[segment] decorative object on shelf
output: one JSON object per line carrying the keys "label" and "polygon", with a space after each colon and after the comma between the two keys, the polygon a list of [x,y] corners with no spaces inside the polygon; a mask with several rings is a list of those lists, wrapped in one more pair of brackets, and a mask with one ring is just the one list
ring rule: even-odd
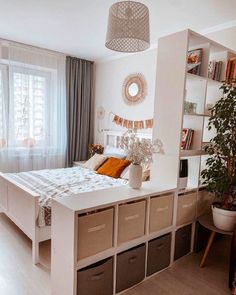
{"label": "decorative object on shelf", "polygon": [[208,69],[208,78],[213,80],[220,81],[221,79],[221,74],[223,65],[223,61],[219,61],[213,60],[209,62]]}
{"label": "decorative object on shelf", "polygon": [[205,115],[209,115],[210,117],[211,113],[211,109],[212,109],[214,105],[212,104],[206,104],[205,111]]}
{"label": "decorative object on shelf", "polygon": [[188,175],[188,160],[186,159],[182,159],[180,160],[179,177],[179,185],[178,185],[180,190],[182,190],[186,188],[187,187]]}
{"label": "decorative object on shelf", "polygon": [[142,129],[152,129],[153,125],[153,119],[141,120],[137,121],[129,120],[123,118],[111,112],[112,117],[113,115],[112,122],[118,125],[128,129],[137,129],[135,130]]}
{"label": "decorative object on shelf", "polygon": [[191,146],[192,141],[194,132],[194,130],[188,128],[184,128],[183,127],[182,132],[181,149],[184,150],[189,150]]}
{"label": "decorative object on shelf", "polygon": [[190,102],[188,101],[184,101],[184,113],[187,114],[196,114],[197,107],[197,103]]}
{"label": "decorative object on shelf", "polygon": [[106,41],[105,46],[110,49],[115,51],[122,52],[136,52],[143,51],[149,48],[150,44],[149,19],[149,11],[147,6],[139,2],[133,1],[123,1],[114,3],[110,8],[109,13]]}
{"label": "decorative object on shelf", "polygon": [[93,155],[98,154],[103,154],[104,148],[101,144],[91,144],[88,146],[89,154],[90,159]]}
{"label": "decorative object on shelf", "polygon": [[201,68],[202,56],[202,48],[197,49],[188,51],[188,62],[187,66],[188,72],[189,73],[197,75],[200,75]]}
{"label": "decorative object on shelf", "polygon": [[236,79],[236,57],[232,57],[234,58],[230,58],[227,63],[226,72],[226,81],[229,82],[232,80]]}
{"label": "decorative object on shelf", "polygon": [[146,80],[142,74],[140,73],[133,73],[135,74],[131,74],[124,80],[122,90],[122,95],[125,102],[130,105],[138,104],[142,102],[145,98],[147,94],[147,85]]}
{"label": "decorative object on shelf", "polygon": [[235,139],[236,119],[235,115],[236,105],[236,79],[230,83],[224,82],[220,88],[223,92],[222,97],[213,107],[211,113],[208,126],[208,130],[214,128],[216,132],[216,136],[211,139],[209,145],[205,148],[209,155],[210,155],[206,162],[206,168],[201,173],[203,180],[203,184],[206,185],[206,189],[213,194],[216,199],[212,206],[214,225],[220,229],[227,231],[234,231],[236,224],[236,143]]}
{"label": "decorative object on shelf", "polygon": [[160,152],[161,148],[160,141],[156,140],[153,144],[150,140],[144,139],[140,140],[137,136],[136,132],[133,130],[129,130],[121,137],[120,146],[123,150],[124,149],[127,155],[127,160],[132,162],[130,167],[129,178],[129,186],[135,189],[139,189],[142,185],[142,164],[147,166],[151,163],[153,159],[152,157],[153,153]]}

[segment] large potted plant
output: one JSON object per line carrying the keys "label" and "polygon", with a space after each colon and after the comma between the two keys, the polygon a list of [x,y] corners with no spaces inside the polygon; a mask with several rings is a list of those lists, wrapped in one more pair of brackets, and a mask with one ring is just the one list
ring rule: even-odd
{"label": "large potted plant", "polygon": [[212,203],[213,219],[214,223],[217,228],[227,231],[231,231],[234,230],[236,223],[236,202],[235,204],[236,196],[236,80],[228,82],[224,82],[220,88],[222,91],[222,98],[211,108],[211,115],[209,119],[208,130],[215,129],[216,134],[210,141],[209,145],[206,147],[209,157],[206,162],[206,169],[203,170],[201,174],[205,184],[208,191],[214,194],[216,201]]}

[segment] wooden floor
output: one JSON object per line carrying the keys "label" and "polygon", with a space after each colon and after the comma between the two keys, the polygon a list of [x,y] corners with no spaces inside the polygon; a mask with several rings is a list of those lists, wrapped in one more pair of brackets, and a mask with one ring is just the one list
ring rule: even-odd
{"label": "wooden floor", "polygon": [[[215,243],[207,260],[207,266],[203,269],[199,268],[200,259],[202,254],[192,254],[185,257],[176,262],[174,266],[156,275],[134,288],[126,292],[125,295],[226,295],[230,294],[227,286],[228,282],[228,268],[229,246],[229,240],[226,238]],[[31,254],[31,242],[4,214],[0,213],[0,295],[50,295],[50,242],[41,243],[40,250],[40,256],[43,266],[36,266],[32,265]]]}

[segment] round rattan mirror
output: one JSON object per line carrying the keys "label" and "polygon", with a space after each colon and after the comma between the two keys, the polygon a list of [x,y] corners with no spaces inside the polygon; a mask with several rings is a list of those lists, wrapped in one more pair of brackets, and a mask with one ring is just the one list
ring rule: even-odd
{"label": "round rattan mirror", "polygon": [[123,98],[126,103],[131,105],[132,104],[136,104],[140,103],[145,99],[147,92],[147,88],[146,81],[143,75],[139,73],[135,73],[128,76],[125,80],[123,84]]}

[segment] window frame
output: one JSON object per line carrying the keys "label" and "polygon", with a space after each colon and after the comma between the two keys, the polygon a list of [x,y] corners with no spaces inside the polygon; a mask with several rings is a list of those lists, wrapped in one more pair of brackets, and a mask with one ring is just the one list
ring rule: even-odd
{"label": "window frame", "polygon": [[[56,71],[53,69],[41,68],[43,67],[28,65],[23,65],[17,62],[10,65],[3,62],[5,61],[0,60],[0,69],[4,74],[4,78],[3,83],[5,104],[6,110],[5,109],[6,114],[7,143],[5,149],[12,150],[16,151],[17,153],[31,150],[30,151],[31,154],[44,152],[45,153],[53,153],[58,150],[57,145],[57,136],[54,132],[54,121],[51,117],[53,113],[54,100],[56,99],[56,94],[53,93],[57,77]],[[15,132],[9,131],[9,127],[14,126],[12,120],[14,117],[14,111],[10,111],[12,102],[14,105],[14,73],[26,74],[36,76],[44,77],[46,82],[45,115],[45,126],[49,127],[45,129],[45,140],[40,143],[42,144],[31,147],[23,147],[18,145],[15,137],[11,134]]]}

